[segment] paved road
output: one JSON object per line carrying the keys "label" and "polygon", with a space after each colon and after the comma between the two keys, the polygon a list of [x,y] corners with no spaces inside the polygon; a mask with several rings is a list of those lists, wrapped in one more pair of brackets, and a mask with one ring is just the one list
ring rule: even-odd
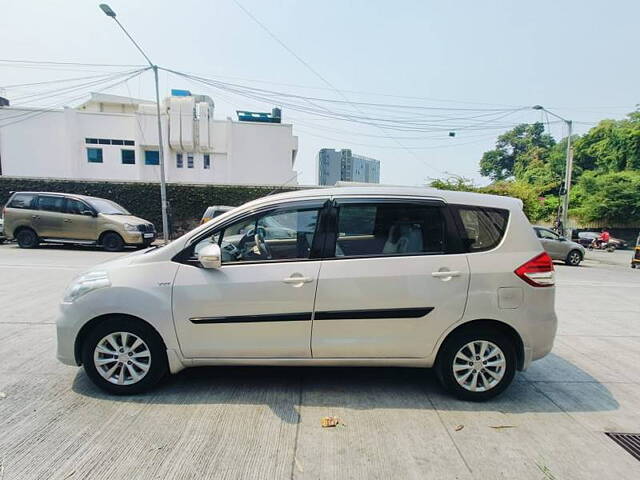
{"label": "paved road", "polygon": [[[55,361],[54,319],[63,287],[79,270],[118,256],[89,249],[47,248],[27,252],[8,244],[0,247],[0,403],[0,480],[56,479],[326,479],[427,479],[640,479],[640,463],[606,437],[602,431],[640,432],[640,271],[589,261],[580,269],[557,265],[560,331],[553,353],[516,377],[514,385],[499,399],[482,405],[453,400],[441,391],[431,372],[409,369],[337,369],[205,368],[181,372],[152,393],[134,397],[109,397],[94,388],[80,369],[64,366]],[[347,426],[322,430],[319,419],[326,415],[339,415]]]}

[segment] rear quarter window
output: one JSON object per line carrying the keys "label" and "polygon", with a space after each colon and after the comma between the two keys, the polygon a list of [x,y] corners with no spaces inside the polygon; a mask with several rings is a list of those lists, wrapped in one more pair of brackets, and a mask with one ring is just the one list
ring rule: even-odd
{"label": "rear quarter window", "polygon": [[480,252],[490,250],[496,247],[501,241],[505,234],[509,217],[509,210],[484,207],[464,206],[457,205],[453,207],[459,219],[460,223],[463,243],[467,251],[472,252]]}
{"label": "rear quarter window", "polygon": [[34,209],[34,201],[37,195],[36,194],[20,193],[16,193],[13,197],[8,204],[7,207],[11,208],[22,209]]}

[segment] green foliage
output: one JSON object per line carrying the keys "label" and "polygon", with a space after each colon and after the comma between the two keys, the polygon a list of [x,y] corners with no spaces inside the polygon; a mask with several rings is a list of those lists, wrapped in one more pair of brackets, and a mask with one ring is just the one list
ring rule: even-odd
{"label": "green foliage", "polygon": [[[604,220],[612,223],[638,221],[636,188],[638,192],[637,175],[640,171],[640,110],[629,114],[624,120],[603,120],[581,137],[576,135],[572,137],[574,155],[572,205],[571,213],[586,221]],[[495,183],[481,190],[493,193],[510,191],[509,195],[521,198],[525,204],[525,210],[531,219],[550,220],[557,211],[559,202],[558,195],[564,176],[567,145],[567,137],[557,143],[545,133],[541,122],[530,125],[519,125],[498,137],[495,149],[485,152],[480,161],[481,174],[492,179]]]}
{"label": "green foliage", "polygon": [[640,112],[632,112],[625,120],[603,120],[575,142],[574,151],[574,163],[583,170],[596,170],[602,172],[618,172],[626,170],[640,170]]}
{"label": "green foliage", "polygon": [[480,162],[480,171],[483,176],[487,176],[496,181],[505,180],[513,178],[520,178],[531,164],[543,164],[547,159],[550,149],[556,144],[552,136],[544,132],[544,125],[540,122],[532,124],[521,124],[499,136],[496,145],[495,149],[484,153]]}
{"label": "green foliage", "polygon": [[[94,196],[112,200],[123,206],[133,214],[154,223],[159,230],[162,226],[159,183],[122,183],[32,179],[0,177],[0,205],[5,205],[11,191],[42,191],[71,193]],[[170,206],[170,215],[172,219],[173,229],[189,229],[196,225],[208,205],[227,205],[236,206],[272,193],[275,188],[264,186],[196,185],[167,184],[167,196]],[[276,188],[274,194],[295,189],[290,188]]]}
{"label": "green foliage", "polygon": [[640,171],[624,171],[601,174],[594,172],[587,172],[583,174],[574,190],[572,198],[579,205],[571,211],[584,221],[605,221],[613,224],[617,223],[626,224],[640,221]]}
{"label": "green foliage", "polygon": [[525,213],[532,222],[543,220],[548,218],[557,206],[557,202],[549,201],[541,198],[539,190],[532,185],[522,181],[512,180],[508,180],[498,181],[484,187],[477,187],[470,180],[463,177],[454,176],[446,179],[436,179],[430,182],[428,186],[443,190],[450,190],[482,193],[519,198],[523,203],[523,209]]}

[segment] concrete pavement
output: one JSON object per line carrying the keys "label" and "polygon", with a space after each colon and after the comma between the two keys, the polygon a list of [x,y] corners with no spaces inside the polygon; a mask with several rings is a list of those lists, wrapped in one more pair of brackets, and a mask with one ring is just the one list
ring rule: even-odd
{"label": "concrete pavement", "polygon": [[[581,268],[557,266],[559,334],[553,353],[519,375],[507,393],[487,404],[458,402],[442,392],[431,372],[414,369],[204,368],[184,371],[151,393],[133,397],[111,397],[94,388],[81,369],[60,365],[55,359],[55,317],[62,290],[75,274],[91,265],[119,256],[92,249],[46,248],[26,252],[13,245],[0,246],[0,359],[0,479],[242,479],[390,478],[441,479],[640,479],[640,463],[601,433],[605,431],[640,432],[640,270],[588,261]],[[346,425],[322,430],[319,419],[328,415],[339,416]]]}

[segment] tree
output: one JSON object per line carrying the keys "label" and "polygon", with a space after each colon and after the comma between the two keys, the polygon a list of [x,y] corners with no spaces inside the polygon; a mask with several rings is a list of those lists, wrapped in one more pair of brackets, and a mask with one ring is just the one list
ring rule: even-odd
{"label": "tree", "polygon": [[621,223],[626,224],[640,221],[640,171],[633,171],[613,172],[604,174],[593,171],[583,173],[574,191],[572,197],[578,205],[572,212],[585,221],[598,221],[602,220],[612,223]]}
{"label": "tree", "polygon": [[596,170],[602,172],[618,172],[626,170],[640,170],[640,112],[636,111],[628,115],[626,119],[620,120],[603,120],[576,141],[574,151],[574,161],[577,167],[583,170]]}
{"label": "tree", "polygon": [[480,172],[482,176],[487,176],[496,181],[522,177],[530,165],[535,164],[544,165],[551,149],[556,143],[552,136],[544,132],[544,125],[538,122],[533,124],[521,124],[499,136],[494,149],[484,153],[480,162]]}

